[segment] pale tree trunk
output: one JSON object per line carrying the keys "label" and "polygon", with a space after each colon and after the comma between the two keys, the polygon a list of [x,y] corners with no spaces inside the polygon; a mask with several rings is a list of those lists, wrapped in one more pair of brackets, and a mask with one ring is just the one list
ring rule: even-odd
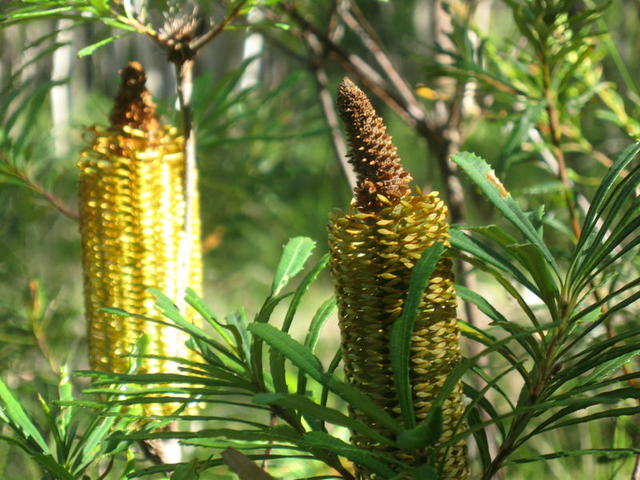
{"label": "pale tree trunk", "polygon": [[[261,33],[255,32],[249,34],[244,40],[242,56],[242,60],[245,61],[253,57],[255,57],[245,69],[239,83],[239,89],[241,90],[255,86],[259,82],[262,63],[258,55],[262,53],[264,45],[264,37]],[[263,20],[263,14],[257,9],[253,9],[248,16],[249,23],[256,23]]]}
{"label": "pale tree trunk", "polygon": [[[57,157],[64,157],[69,151],[68,130],[71,106],[71,99],[70,84],[68,80],[64,83],[56,86],[52,88],[50,93],[51,111],[53,127],[52,131],[53,137],[54,152]],[[72,69],[73,55],[73,21],[68,19],[62,19],[57,22],[56,27],[58,32],[55,38],[56,42],[65,44],[55,51],[52,58],[51,81],[59,81],[69,79]]]}

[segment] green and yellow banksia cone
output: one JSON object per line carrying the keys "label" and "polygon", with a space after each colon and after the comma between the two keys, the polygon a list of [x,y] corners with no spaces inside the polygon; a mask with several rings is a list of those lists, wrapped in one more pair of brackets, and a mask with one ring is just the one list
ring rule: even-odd
{"label": "green and yellow banksia cone", "polygon": [[[367,393],[383,408],[400,422],[400,409],[394,386],[389,349],[390,328],[402,311],[413,267],[425,249],[437,242],[448,244],[447,208],[436,192],[425,194],[412,191],[409,185],[411,178],[402,168],[399,157],[381,118],[377,116],[367,96],[349,80],[345,79],[338,89],[338,102],[350,145],[349,159],[359,179],[350,211],[333,213],[329,224],[330,265],[336,288],[344,365],[348,381]],[[425,291],[414,327],[410,356],[410,377],[417,420],[425,419],[433,400],[451,371],[460,362],[459,332],[456,319],[456,304],[451,259],[441,258]],[[468,476],[465,443],[461,441],[448,449],[436,449],[440,457],[436,458],[443,480],[466,480]],[[451,437],[464,409],[461,384],[450,395],[443,408],[443,432],[436,447]],[[379,449],[398,456],[402,461],[419,462],[426,460],[423,454],[411,458],[399,451],[391,451],[355,433],[352,439],[357,445],[374,450]],[[354,415],[382,433],[391,434],[355,410]],[[359,478],[371,478],[366,471],[359,471]]]}
{"label": "green and yellow banksia cone", "polygon": [[[127,356],[142,333],[150,338],[146,354],[190,359],[192,353],[184,346],[187,335],[174,328],[132,317],[125,317],[101,311],[102,307],[115,307],[131,313],[161,319],[162,315],[155,306],[155,299],[148,289],[153,286],[172,298],[179,298],[185,293],[178,290],[180,245],[184,235],[186,201],[193,202],[189,276],[189,286],[197,292],[201,291],[202,269],[199,214],[197,192],[185,199],[183,141],[173,127],[161,125],[146,87],[146,76],[141,64],[132,61],[121,73],[122,81],[110,119],[111,126],[105,131],[93,129],[94,139],[92,146],[82,152],[80,160],[79,205],[90,364],[94,370],[122,373],[126,371],[131,360]],[[141,372],[177,372],[177,364],[164,359],[143,359]],[[175,404],[157,404],[147,409],[147,413],[162,414],[175,410]]]}

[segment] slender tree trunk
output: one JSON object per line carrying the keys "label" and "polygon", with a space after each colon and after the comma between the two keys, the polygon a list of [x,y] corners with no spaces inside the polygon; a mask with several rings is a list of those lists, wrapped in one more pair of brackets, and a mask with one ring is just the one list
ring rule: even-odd
{"label": "slender tree trunk", "polygon": [[[61,157],[67,154],[69,150],[68,136],[65,134],[68,128],[71,108],[72,108],[71,99],[70,82],[52,87],[50,95],[52,120],[53,126],[53,133],[54,149],[56,156]],[[73,39],[74,37],[72,27],[74,21],[67,19],[62,19],[57,22],[56,27],[59,31],[54,40],[59,43],[68,43],[55,51],[52,58],[52,64],[51,79],[53,82],[63,80],[69,78],[72,72],[73,50]]]}

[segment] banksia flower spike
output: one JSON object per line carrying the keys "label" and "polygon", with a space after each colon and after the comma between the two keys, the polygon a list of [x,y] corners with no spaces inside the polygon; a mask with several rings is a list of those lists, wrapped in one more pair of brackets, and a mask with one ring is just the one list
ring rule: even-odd
{"label": "banksia flower spike", "polygon": [[[202,275],[198,198],[185,198],[183,180],[184,169],[183,138],[177,135],[175,128],[161,125],[145,85],[146,75],[140,63],[132,62],[121,72],[122,81],[110,119],[111,126],[105,131],[93,129],[95,138],[91,147],[82,152],[80,160],[79,205],[90,364],[96,370],[123,373],[131,360],[122,356],[131,352],[133,345],[143,333],[149,336],[147,354],[188,358],[191,354],[184,345],[188,337],[177,329],[131,317],[124,317],[101,311],[101,307],[113,307],[148,317],[161,318],[148,287],[155,287],[174,299],[185,294],[178,291],[178,252],[184,229],[186,201],[194,202],[189,272],[189,286],[197,291],[201,291]],[[177,364],[165,360],[143,359],[142,372],[177,372]],[[166,413],[175,410],[175,405],[165,404],[149,407],[148,413]]]}
{"label": "banksia flower spike", "polygon": [[[358,179],[351,208],[348,213],[337,212],[332,215],[329,226],[330,264],[338,301],[342,348],[346,376],[349,381],[371,396],[380,406],[400,421],[400,409],[395,391],[389,351],[389,335],[392,324],[401,314],[413,267],[426,248],[438,242],[448,243],[447,208],[436,192],[425,194],[412,191],[409,185],[411,178],[402,168],[399,157],[382,121],[363,92],[346,77],[338,89],[338,106],[345,125],[350,146],[349,161],[353,166]],[[414,327],[410,356],[410,378],[417,421],[425,419],[432,402],[448,375],[461,358],[451,260],[443,257],[438,263],[425,292]],[[461,442],[443,451],[437,461],[441,468],[441,479],[462,480],[468,478],[465,443]],[[460,384],[452,392],[443,409],[443,433],[439,440],[440,444],[450,437],[464,410]],[[357,445],[376,450],[384,448],[355,433],[352,439]],[[420,462],[426,457],[412,458],[399,451],[390,451],[404,461]],[[369,424],[383,434],[388,434],[381,425]],[[366,471],[359,471],[359,478],[371,478]],[[370,421],[356,411],[351,414],[365,421]]]}

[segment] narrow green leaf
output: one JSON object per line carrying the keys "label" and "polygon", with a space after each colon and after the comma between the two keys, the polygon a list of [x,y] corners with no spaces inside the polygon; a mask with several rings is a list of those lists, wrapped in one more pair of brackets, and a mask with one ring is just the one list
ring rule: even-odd
{"label": "narrow green leaf", "polygon": [[640,355],[640,347],[636,350],[631,352],[601,363],[583,380],[581,379],[582,384],[586,384],[597,381],[608,376],[628,363],[636,356]]}
{"label": "narrow green leaf", "polygon": [[234,337],[237,331],[237,337],[236,340],[238,346],[241,350],[246,360],[250,365],[251,361],[251,344],[252,340],[251,335],[248,329],[248,321],[246,312],[243,307],[232,312],[225,317],[225,320],[228,326],[234,328]]}
{"label": "narrow green leaf", "polygon": [[640,143],[636,143],[626,148],[617,158],[601,182],[591,202],[589,210],[583,223],[583,227],[579,241],[575,251],[574,255],[578,256],[582,254],[582,248],[585,242],[590,236],[592,232],[597,226],[597,219],[600,215],[606,202],[606,200],[616,180],[627,166],[636,156],[640,151]]}
{"label": "narrow green leaf", "polygon": [[248,327],[252,333],[260,338],[279,351],[296,366],[304,371],[318,381],[322,378],[323,372],[323,367],[319,360],[313,355],[309,349],[291,338],[288,334],[268,324],[253,322]]}
{"label": "narrow green leaf", "polygon": [[559,286],[557,281],[549,270],[549,263],[538,247],[530,243],[512,245],[508,248],[526,269],[530,274],[539,290],[541,294],[541,298],[550,310],[553,318],[557,318],[557,303],[559,295]]}
{"label": "narrow green leaf", "polygon": [[609,457],[616,457],[636,455],[640,455],[640,448],[612,448],[610,449],[587,449],[562,451],[531,457],[514,459],[506,462],[506,464],[515,464],[528,463],[538,461],[545,461],[562,458],[577,456],[593,455]]}
{"label": "narrow green leaf", "polygon": [[[265,374],[263,366],[263,342],[261,338],[253,336],[250,352],[252,372],[258,383],[263,388],[265,384]],[[290,293],[274,297],[272,296],[268,296],[255,318],[255,323],[268,323],[275,308],[280,302],[292,294]]]}
{"label": "narrow green leaf", "polygon": [[[476,444],[483,469],[486,469],[491,463],[491,455],[487,435],[487,429],[482,428],[473,433]],[[471,427],[481,424],[482,420],[481,419],[480,413],[477,407],[473,407],[469,412],[467,416],[467,421]],[[498,425],[502,425],[499,422]]]}
{"label": "narrow green leaf", "polygon": [[279,351],[298,368],[348,402],[354,407],[394,432],[399,434],[400,427],[397,423],[387,412],[383,410],[367,395],[356,388],[337,379],[332,375],[324,372],[321,363],[308,348],[292,339],[288,334],[268,324],[254,322],[248,326],[251,332]]}
{"label": "narrow green leaf", "polygon": [[48,472],[53,475],[56,480],[76,480],[76,477],[70,473],[61,465],[49,454],[44,455],[39,453],[31,456],[32,459]]}
{"label": "narrow green leaf", "polygon": [[301,435],[292,428],[284,425],[273,427],[268,427],[258,430],[250,430],[246,429],[238,430],[226,428],[206,429],[195,431],[165,431],[143,432],[122,432],[116,436],[123,440],[129,440],[134,441],[156,439],[189,439],[212,438],[226,438],[231,440],[250,441],[263,441],[267,442],[274,441],[291,443],[296,444],[302,439]]}
{"label": "narrow green leaf", "polygon": [[[462,285],[457,284],[455,285],[456,295],[466,302],[473,303],[483,313],[493,321],[496,322],[508,322],[507,318],[498,311],[486,299],[486,297],[482,296],[466,287]],[[485,332],[478,331],[479,335]]]}
{"label": "narrow green leaf", "polygon": [[24,435],[26,439],[32,438],[36,443],[40,450],[45,456],[50,454],[49,448],[46,442],[36,427],[31,421],[16,398],[12,394],[4,382],[0,379],[0,399],[4,405],[4,414],[15,427]]}
{"label": "narrow green leaf", "polygon": [[373,453],[346,443],[326,433],[317,431],[305,433],[303,438],[305,444],[311,447],[329,451],[337,455],[342,456],[365,467],[371,472],[382,476],[382,478],[388,478],[397,474],[393,470],[380,460],[386,457],[380,453]]}
{"label": "narrow green leaf", "polygon": [[[304,278],[295,291],[286,314],[281,328],[283,332],[288,332],[298,307],[303,297],[311,285],[328,263],[329,259],[329,255],[325,254],[313,268]],[[279,392],[288,392],[288,388],[286,382],[285,363],[283,355],[276,350],[271,349],[270,354],[270,369],[272,376],[275,390]]]}
{"label": "narrow green leaf", "polygon": [[[194,324],[184,319],[176,305],[165,295],[157,289],[153,288],[148,288],[149,292],[153,294],[156,298],[156,303],[164,315],[175,323],[179,328],[188,333],[197,339],[200,339],[212,346],[218,351],[238,364],[242,364],[242,361],[238,358],[222,344],[215,340],[203,330]],[[218,331],[224,339],[227,345],[233,345],[233,340],[230,336],[223,328],[219,328]],[[189,300],[194,300],[194,296],[187,293]],[[213,318],[209,316],[207,319]]]}
{"label": "narrow green leaf", "polygon": [[[342,360],[342,350],[338,346],[326,372],[332,375],[336,371],[340,364]],[[326,406],[328,401],[329,390],[326,385],[323,385],[322,388],[320,401],[321,405]]]}
{"label": "narrow green leaf", "polygon": [[109,0],[89,0],[89,2],[95,9],[99,14],[109,14]]}
{"label": "narrow green leaf", "polygon": [[368,437],[375,441],[385,445],[393,445],[392,441],[386,438],[362,422],[346,415],[337,410],[317,404],[307,397],[301,395],[274,393],[264,393],[254,396],[254,401],[260,404],[275,405],[294,410],[306,416],[327,422],[332,424],[344,426],[350,429]]}
{"label": "narrow green leaf", "polygon": [[411,342],[413,335],[415,320],[418,314],[419,307],[430,279],[445,248],[443,242],[438,242],[425,250],[413,270],[407,296],[401,316],[394,323],[391,328],[389,349],[394,382],[400,406],[401,414],[404,422],[405,428],[410,429],[414,427],[416,423],[412,389],[410,381],[410,364]]}
{"label": "narrow green leaf", "polygon": [[81,49],[77,52],[77,56],[80,58],[92,55],[95,51],[104,46],[109,44],[125,35],[126,34],[118,34],[120,35],[111,36],[87,46]]}
{"label": "narrow green leaf", "polygon": [[214,313],[192,288],[186,288],[185,301],[198,312],[225,341],[230,346],[234,344],[234,339],[229,334],[226,329],[226,325],[221,324]]}
{"label": "narrow green leaf", "polygon": [[87,466],[96,458],[105,442],[107,436],[111,433],[111,429],[116,421],[119,420],[115,417],[106,416],[97,421],[93,421],[89,428],[84,432],[80,440],[79,445],[81,448],[81,457],[80,461],[83,466]]}
{"label": "narrow green leaf", "polygon": [[[58,397],[60,401],[73,401],[73,387],[70,381],[68,367],[66,364],[61,366],[60,371],[60,378],[58,386]],[[73,418],[74,408],[72,407],[65,407],[57,416],[57,422],[59,430],[64,434],[68,429],[71,423],[71,419]]]}
{"label": "narrow green leaf", "polygon": [[[199,467],[199,463],[195,458],[189,462],[177,465],[171,477],[171,480],[198,480],[200,477],[199,473],[200,469]],[[257,480],[259,477],[256,477]]]}
{"label": "narrow green leaf", "polygon": [[[329,317],[336,311],[337,305],[335,297],[331,297],[322,304],[315,313],[304,341],[304,345],[310,350],[314,352],[318,339],[321,328],[323,327]],[[298,394],[305,394],[306,386],[306,377],[303,371],[300,371],[298,376],[297,391]]]}
{"label": "narrow green leaf", "polygon": [[491,266],[500,271],[508,273],[518,280],[520,283],[533,292],[539,295],[537,289],[521,271],[506,257],[496,250],[491,248],[479,240],[468,235],[460,230],[459,227],[453,227],[450,231],[450,240],[453,247],[463,252],[467,252],[484,264]]}
{"label": "narrow green leaf", "polygon": [[349,403],[352,407],[361,411],[373,420],[387,428],[392,432],[397,434],[402,430],[401,425],[376,403],[366,394],[357,388],[347,383],[341,381],[329,374],[325,374],[319,383],[327,386],[327,388]]}
{"label": "narrow green leaf", "polygon": [[[161,309],[163,314],[174,323],[167,322],[162,320],[128,312],[119,308],[107,307],[101,307],[101,311],[124,317],[131,317],[138,318],[142,320],[179,329],[188,333],[192,338],[185,343],[189,346],[192,340],[197,346],[196,350],[208,361],[214,364],[227,368],[231,368],[239,372],[244,370],[245,366],[241,359],[219,342],[197,326],[185,320],[171,300],[160,292],[154,289],[148,289],[160,298],[160,302],[158,305]],[[209,346],[213,348],[225,357],[219,357],[213,353]],[[220,358],[231,360],[223,362]]]}
{"label": "narrow green leaf", "polygon": [[290,279],[298,274],[303,268],[315,247],[315,242],[309,238],[305,237],[293,237],[284,248],[283,254],[276,270],[271,289],[271,296],[277,295]]}
{"label": "narrow green leaf", "polygon": [[273,387],[276,392],[280,392],[289,393],[289,388],[286,379],[285,358],[283,354],[275,348],[269,348],[269,357],[270,371],[273,383]]}

